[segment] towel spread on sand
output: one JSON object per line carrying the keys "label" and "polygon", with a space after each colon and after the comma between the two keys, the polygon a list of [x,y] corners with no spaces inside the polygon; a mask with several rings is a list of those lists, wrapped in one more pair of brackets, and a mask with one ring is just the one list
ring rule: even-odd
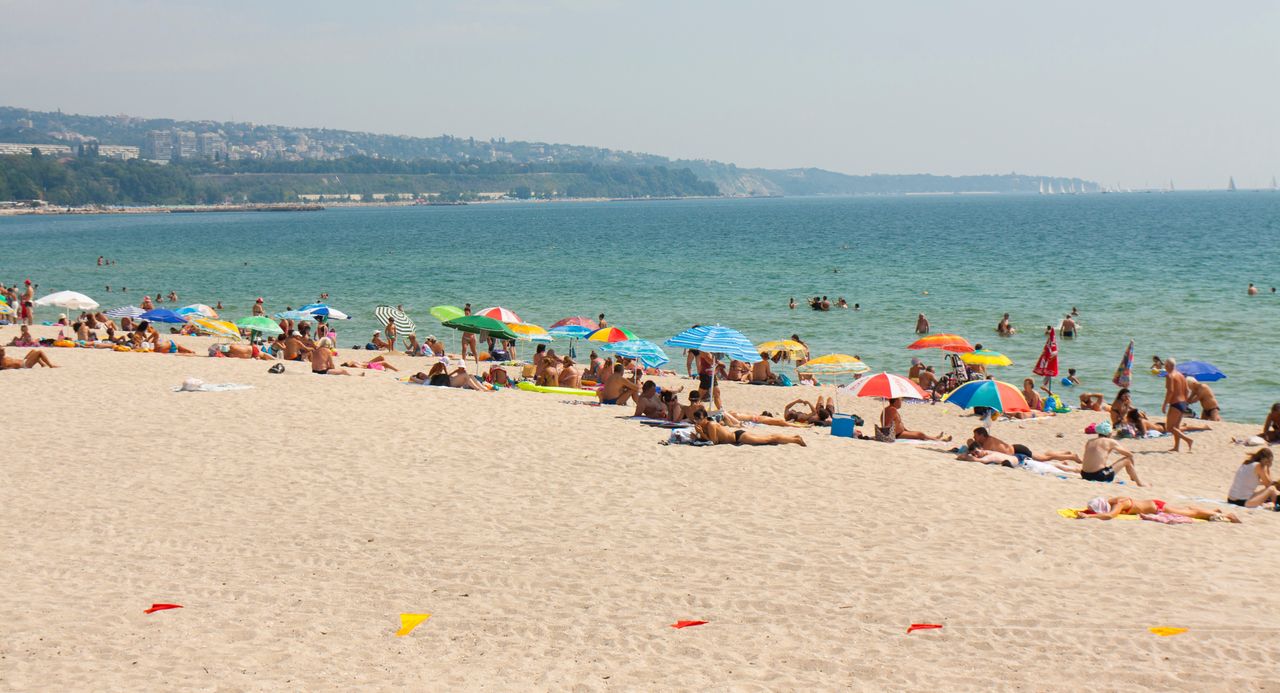
{"label": "towel spread on sand", "polygon": [[218,392],[251,389],[253,385],[230,383],[224,383],[220,384],[206,383],[197,379],[191,378],[186,381],[180,386],[171,389],[175,392]]}
{"label": "towel spread on sand", "polygon": [[[1190,518],[1183,516],[1163,512],[1154,514],[1144,514],[1140,516],[1132,515],[1120,515],[1112,519],[1119,520],[1145,520],[1157,522],[1164,524],[1183,524],[1209,521]],[[1063,508],[1056,511],[1061,517],[1069,519],[1077,519],[1085,513],[1085,508],[1077,509]]]}

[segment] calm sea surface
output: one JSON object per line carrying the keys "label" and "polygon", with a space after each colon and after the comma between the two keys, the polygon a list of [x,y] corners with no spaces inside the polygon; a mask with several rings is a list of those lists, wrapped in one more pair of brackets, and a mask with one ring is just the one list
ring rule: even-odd
{"label": "calm sea surface", "polygon": [[[1280,300],[1269,288],[1280,283],[1280,194],[1243,192],[1105,195],[722,200],[495,205],[329,210],[316,213],[241,213],[0,218],[0,280],[9,283],[31,276],[43,294],[64,288],[84,292],[108,307],[139,302],[143,293],[178,291],[182,304],[222,302],[232,320],[248,314],[253,298],[263,295],[271,312],[307,303],[328,291],[331,304],[356,317],[339,326],[340,345],[362,344],[377,325],[370,311],[377,303],[403,304],[424,334],[436,333],[456,349],[456,339],[426,314],[436,304],[504,305],[544,327],[564,316],[607,314],[609,321],[658,342],[695,323],[719,323],[737,328],[758,342],[799,333],[818,353],[858,354],[874,368],[906,372],[916,313],[925,312],[936,332],[951,331],[1009,355],[1016,362],[997,376],[1015,383],[1028,374],[1043,344],[1042,329],[1078,306],[1082,336],[1061,346],[1060,366],[1077,368],[1087,388],[1113,394],[1109,380],[1130,337],[1137,341],[1135,388],[1140,403],[1158,409],[1163,384],[1144,370],[1153,354],[1211,361],[1231,376],[1215,385],[1227,419],[1257,421],[1280,395],[1276,338]],[[803,299],[816,294],[845,298],[862,310],[810,311]],[[1005,311],[1022,334],[999,339],[993,329]],[[1263,296],[1245,297],[1250,280],[1263,288]],[[98,268],[99,254],[118,260],[118,266]],[[929,362],[942,364],[939,352],[922,352]],[[786,308],[793,295],[801,307]]]}

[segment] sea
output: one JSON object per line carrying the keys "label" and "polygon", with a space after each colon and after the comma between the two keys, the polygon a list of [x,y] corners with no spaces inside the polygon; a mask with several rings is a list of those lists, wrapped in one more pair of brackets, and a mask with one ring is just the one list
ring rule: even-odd
{"label": "sea", "polygon": [[[354,317],[338,325],[339,347],[364,344],[378,325],[371,311],[378,304],[401,305],[417,323],[419,335],[436,334],[457,350],[458,337],[429,316],[430,306],[510,307],[525,321],[546,326],[566,316],[607,314],[607,321],[658,343],[695,324],[721,324],[740,330],[756,343],[799,334],[815,354],[855,354],[876,370],[904,373],[916,355],[944,370],[943,353],[908,351],[918,313],[926,314],[935,332],[952,332],[1009,356],[1015,365],[992,370],[996,378],[1021,385],[1044,346],[1044,329],[1078,309],[1079,337],[1059,342],[1061,371],[1076,367],[1081,388],[1057,388],[1071,403],[1080,389],[1114,395],[1112,376],[1130,339],[1136,343],[1133,389],[1138,403],[1158,413],[1164,382],[1147,371],[1153,355],[1211,362],[1229,376],[1213,385],[1228,420],[1260,421],[1280,395],[1275,324],[1280,320],[1280,262],[1280,193],[1179,192],[1142,194],[909,196],[530,203],[328,209],[323,211],[0,217],[0,280],[7,284],[30,278],[46,293],[67,288],[87,294],[106,307],[140,303],[143,294],[178,292],[181,304],[222,302],[222,317],[238,320],[262,296],[270,313],[306,304],[327,292],[330,304]],[[852,307],[817,313],[805,303],[812,296],[843,297]],[[1019,334],[1002,339],[994,329],[1006,311]],[[684,369],[681,354],[669,349],[675,367]],[[1245,295],[1250,281],[1261,288],[1260,296]],[[99,255],[114,263],[97,267]]]}

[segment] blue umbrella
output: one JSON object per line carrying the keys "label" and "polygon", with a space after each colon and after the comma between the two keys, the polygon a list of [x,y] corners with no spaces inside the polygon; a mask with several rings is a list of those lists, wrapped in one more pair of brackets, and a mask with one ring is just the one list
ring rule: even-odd
{"label": "blue umbrella", "polygon": [[295,310],[293,311],[285,311],[276,313],[274,317],[278,319],[302,321],[314,319],[314,314]]}
{"label": "blue umbrella", "polygon": [[701,326],[689,329],[664,342],[666,346],[704,351],[709,353],[722,355],[748,363],[755,363],[762,360],[754,344],[741,333],[731,328],[716,325],[714,326]]}
{"label": "blue umbrella", "polygon": [[1222,371],[1210,363],[1201,361],[1188,361],[1186,362],[1177,364],[1176,369],[1185,376],[1192,377],[1201,382],[1214,382],[1228,377]]}
{"label": "blue umbrella", "polygon": [[323,316],[332,319],[341,319],[343,320],[350,319],[350,316],[341,311],[322,303],[314,303],[302,306],[298,310],[311,316]]}
{"label": "blue umbrella", "polygon": [[669,362],[669,358],[658,345],[646,340],[629,340],[621,342],[610,343],[600,347],[601,351],[626,357],[639,359],[646,367],[657,368]]}
{"label": "blue umbrella", "polygon": [[160,323],[171,323],[184,324],[188,321],[187,317],[167,309],[153,309],[138,316],[137,320]]}
{"label": "blue umbrella", "polygon": [[578,325],[564,325],[562,326],[550,328],[548,332],[555,337],[574,339],[579,339],[584,338],[593,332],[593,330],[584,326]]}

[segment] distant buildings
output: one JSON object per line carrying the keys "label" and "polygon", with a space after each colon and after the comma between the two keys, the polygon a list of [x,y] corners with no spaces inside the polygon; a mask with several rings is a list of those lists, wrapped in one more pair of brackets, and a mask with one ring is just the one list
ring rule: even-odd
{"label": "distant buildings", "polygon": [[[68,145],[54,144],[0,143],[0,155],[30,155],[33,148],[38,150],[42,156],[65,157],[73,157],[79,155],[79,149]],[[96,145],[93,149],[99,157],[122,160],[138,159],[140,155],[139,147],[114,145]]]}

